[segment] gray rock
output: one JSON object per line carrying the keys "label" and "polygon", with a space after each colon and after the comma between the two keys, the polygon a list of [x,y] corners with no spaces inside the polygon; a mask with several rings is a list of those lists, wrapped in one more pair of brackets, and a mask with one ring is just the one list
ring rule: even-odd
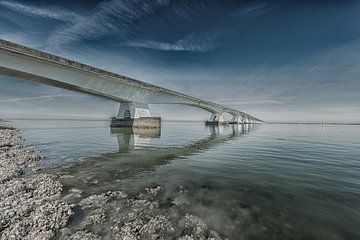
{"label": "gray rock", "polygon": [[66,239],[77,240],[99,240],[101,239],[97,234],[85,231],[78,231],[76,232],[68,238]]}
{"label": "gray rock", "polygon": [[24,147],[22,139],[14,129],[0,129],[0,226],[0,239],[53,239],[58,231],[66,225],[70,217],[73,213],[70,205],[60,199],[62,186],[55,175],[45,174],[33,175],[25,177],[19,178],[28,167],[34,166],[42,157],[34,151]]}

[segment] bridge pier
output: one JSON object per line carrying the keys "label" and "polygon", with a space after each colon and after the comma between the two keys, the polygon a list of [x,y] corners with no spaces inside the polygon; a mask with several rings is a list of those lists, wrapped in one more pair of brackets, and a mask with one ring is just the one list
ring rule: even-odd
{"label": "bridge pier", "polygon": [[117,116],[111,119],[110,127],[115,128],[121,127],[134,128],[161,128],[161,117],[152,117],[149,109],[147,104],[142,104],[131,102],[125,102],[120,104]]}
{"label": "bridge pier", "polygon": [[233,115],[232,120],[231,118],[230,124],[236,124],[251,125],[256,124],[256,122],[252,117],[239,115]]}
{"label": "bridge pier", "polygon": [[[244,116],[237,115],[233,115],[232,120],[231,118],[230,124],[244,124]],[[238,120],[241,119],[240,121]]]}
{"label": "bridge pier", "polygon": [[224,119],[222,114],[220,113],[212,113],[209,119],[205,123],[205,125],[225,125],[230,123]]}
{"label": "bridge pier", "polygon": [[251,118],[247,117],[245,117],[244,122],[244,124],[251,124]]}

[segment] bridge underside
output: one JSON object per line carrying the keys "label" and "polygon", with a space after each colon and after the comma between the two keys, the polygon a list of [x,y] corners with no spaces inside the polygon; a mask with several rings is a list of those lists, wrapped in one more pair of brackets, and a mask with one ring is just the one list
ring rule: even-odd
{"label": "bridge underside", "polygon": [[225,122],[222,114],[226,112],[232,114],[231,124],[250,124],[262,121],[246,113],[215,103],[203,100],[170,90],[123,76],[47,53],[6,41],[0,39],[0,75],[4,75],[37,82],[61,88],[93,95],[109,99],[121,103],[116,117],[112,118],[111,125],[115,127],[160,127],[161,123],[161,119],[152,117],[149,109],[148,104],[180,104],[194,106],[209,111],[212,115],[206,123],[211,125],[224,124]]}

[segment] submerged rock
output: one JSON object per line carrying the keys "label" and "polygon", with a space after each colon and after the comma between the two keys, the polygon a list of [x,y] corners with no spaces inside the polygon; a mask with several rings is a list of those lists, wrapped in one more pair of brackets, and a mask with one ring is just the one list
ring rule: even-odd
{"label": "submerged rock", "polygon": [[107,191],[109,192],[93,195],[81,200],[78,205],[83,209],[99,208],[106,204],[110,201],[116,199],[123,199],[127,197],[127,196],[124,192],[120,191]]}
{"label": "submerged rock", "polygon": [[[76,233],[80,229],[88,234],[93,234],[109,239],[174,239],[179,236],[179,239],[191,239],[218,240],[222,239],[218,233],[209,229],[204,220],[197,216],[184,213],[184,209],[175,205],[166,207],[158,202],[161,198],[155,198],[163,189],[160,187],[150,187],[135,195],[128,195],[122,191],[110,191],[103,193],[92,195],[85,198],[78,203],[81,210],[82,218],[77,225],[72,226],[72,231]],[[185,194],[185,191],[175,194]],[[77,234],[86,234],[83,231]]]}
{"label": "submerged rock", "polygon": [[153,196],[155,196],[159,194],[159,192],[163,189],[159,186],[155,187],[145,188],[145,191]]}

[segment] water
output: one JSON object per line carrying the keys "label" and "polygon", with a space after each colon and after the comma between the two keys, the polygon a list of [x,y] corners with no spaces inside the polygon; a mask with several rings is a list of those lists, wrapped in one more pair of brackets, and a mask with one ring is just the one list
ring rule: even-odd
{"label": "water", "polygon": [[[154,130],[140,130],[132,131],[127,129],[109,130],[107,122],[45,121],[19,121],[14,124],[23,130],[23,134],[28,143],[40,150],[47,157],[40,163],[41,171],[59,174],[64,185],[65,194],[70,189],[79,189],[84,192],[82,197],[111,190],[123,190],[134,194],[150,186],[162,186],[163,193],[158,200],[164,202],[174,198],[179,187],[189,189],[183,200],[187,203],[186,211],[203,219],[210,228],[231,239],[360,239],[360,126],[327,126],[323,128],[319,125],[278,125],[266,124],[254,127],[234,127],[210,128],[197,123],[164,122],[160,133]],[[73,199],[74,203],[80,199]]]}

